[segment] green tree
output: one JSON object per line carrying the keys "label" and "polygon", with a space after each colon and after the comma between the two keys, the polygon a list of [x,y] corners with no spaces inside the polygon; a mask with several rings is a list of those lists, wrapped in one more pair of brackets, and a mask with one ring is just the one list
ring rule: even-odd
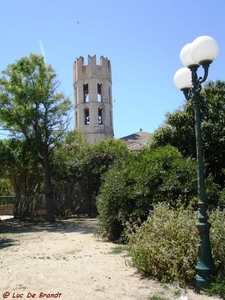
{"label": "green tree", "polygon": [[[206,176],[212,175],[215,183],[219,184],[221,189],[225,187],[225,128],[224,124],[225,116],[225,81],[218,81],[214,82],[208,82],[201,92],[201,100],[200,105],[201,111],[203,147],[205,166],[205,170]],[[189,156],[196,158],[195,134],[194,107],[193,102],[191,100],[184,104],[184,107],[172,113],[168,113],[163,126],[156,130],[150,143],[152,148],[165,146],[169,144],[179,149],[179,150],[185,157]]]}
{"label": "green tree", "polygon": [[107,172],[111,165],[117,160],[122,157],[126,157],[129,152],[126,144],[122,141],[111,138],[111,139],[102,140],[98,143],[93,145],[87,145],[81,149],[80,153],[75,157],[71,164],[71,174],[79,181],[79,185],[86,195],[88,206],[89,215],[91,215],[93,210],[91,204],[93,196],[95,197],[98,193],[102,183],[102,179],[103,175]]}
{"label": "green tree", "polygon": [[75,130],[67,133],[64,140],[60,143],[54,151],[53,170],[52,174],[54,191],[54,197],[56,209],[56,214],[62,216],[67,216],[74,213],[79,207],[83,198],[78,197],[79,191],[79,168],[75,169],[72,166],[78,165],[90,147],[87,143],[83,138],[81,132],[77,130]]}
{"label": "green tree", "polygon": [[0,167],[2,171],[2,176],[6,179],[10,181],[13,188],[15,197],[14,210],[14,217],[23,217],[27,216],[34,211],[35,207],[35,198],[40,192],[41,185],[43,184],[43,171],[39,163],[36,158],[32,156],[32,153],[27,145],[26,140],[10,139],[0,141]]}
{"label": "green tree", "polygon": [[63,94],[57,92],[59,85],[55,72],[51,66],[45,63],[43,57],[31,53],[30,56],[22,58],[10,65],[3,71],[0,80],[0,122],[4,128],[9,130],[17,137],[21,137],[25,138],[34,156],[38,157],[44,171],[44,180],[47,215],[48,222],[55,222],[53,192],[51,178],[51,160],[54,147],[63,136],[67,123],[65,119],[70,108],[70,100]]}

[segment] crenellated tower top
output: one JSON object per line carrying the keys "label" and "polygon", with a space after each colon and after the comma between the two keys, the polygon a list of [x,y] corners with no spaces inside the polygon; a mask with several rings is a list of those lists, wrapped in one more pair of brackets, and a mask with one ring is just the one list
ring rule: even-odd
{"label": "crenellated tower top", "polygon": [[100,58],[100,63],[98,66],[96,63],[96,55],[92,56],[88,55],[88,63],[86,66],[84,63],[84,59],[81,55],[74,63],[74,83],[78,80],[82,78],[82,79],[86,79],[94,77],[102,77],[111,81],[111,64],[109,59],[102,56]]}

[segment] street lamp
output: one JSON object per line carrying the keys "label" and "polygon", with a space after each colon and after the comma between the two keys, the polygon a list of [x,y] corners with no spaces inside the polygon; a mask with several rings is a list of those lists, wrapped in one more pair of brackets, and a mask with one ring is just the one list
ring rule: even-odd
{"label": "street lamp", "polygon": [[[198,290],[202,290],[209,286],[214,272],[214,265],[211,252],[209,234],[210,224],[208,221],[208,217],[206,207],[205,187],[204,176],[204,169],[202,145],[201,127],[200,108],[200,98],[201,84],[207,79],[209,66],[217,56],[220,51],[216,42],[212,37],[206,36],[202,36],[197,38],[191,43],[188,44],[183,47],[180,53],[180,59],[185,67],[178,70],[174,76],[174,82],[177,88],[178,88],[184,93],[186,100],[192,99],[195,107],[195,123],[196,145],[198,168],[197,176],[198,178],[198,193],[199,197],[198,206],[198,221],[196,225],[198,230],[200,240],[198,247],[198,256],[196,268],[197,273],[195,277]],[[202,66],[204,73],[203,77],[198,77],[197,71],[200,66]]]}

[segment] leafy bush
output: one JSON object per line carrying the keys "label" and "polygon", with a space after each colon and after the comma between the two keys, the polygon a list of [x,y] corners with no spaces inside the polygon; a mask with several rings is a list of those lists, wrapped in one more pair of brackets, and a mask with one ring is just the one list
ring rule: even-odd
{"label": "leafy bush", "polygon": [[225,210],[221,210],[217,209],[209,213],[209,222],[211,223],[210,236],[211,242],[212,254],[214,261],[214,262],[218,276],[225,276],[225,225],[224,227],[225,221]]}
{"label": "leafy bush", "polygon": [[[129,239],[130,251],[134,265],[140,273],[147,276],[149,275],[157,277],[159,280],[167,282],[173,281],[177,281],[181,284],[192,284],[194,279],[197,253],[198,235],[196,226],[197,214],[190,208],[172,208],[167,204],[158,204],[154,209],[147,221],[143,223],[141,227],[135,228]],[[225,230],[224,226],[225,218],[225,212],[217,210],[210,212],[210,221],[212,226],[210,233],[212,253],[216,268],[217,274],[222,272],[225,265]]]}
{"label": "leafy bush", "polygon": [[183,208],[173,209],[168,205],[164,204],[160,204],[156,206],[146,222],[139,228],[135,228],[135,233],[131,235],[129,240],[132,259],[139,272],[144,275],[152,275],[165,282],[170,281],[179,280],[181,283],[186,281],[191,282],[194,275],[194,268],[196,260],[196,253],[198,237],[196,226],[195,227],[196,219],[195,214],[189,209],[184,210]]}
{"label": "leafy bush", "polygon": [[115,164],[104,176],[104,180],[97,198],[97,206],[99,214],[99,218],[100,232],[110,240],[115,240],[120,239],[123,234],[123,231],[128,221],[131,225],[139,219],[141,223],[147,219],[149,212],[155,204],[166,201],[172,206],[176,206],[180,198],[182,198],[186,206],[197,193],[196,168],[196,164],[192,160],[182,157],[178,150],[172,146],[168,146],[163,148],[151,149],[147,148],[137,153],[131,153]]}
{"label": "leafy bush", "polygon": [[130,214],[134,211],[134,202],[132,199],[132,192],[131,187],[132,183],[129,184],[129,176],[124,164],[126,164],[126,159],[122,160],[124,161],[117,162],[105,176],[103,187],[100,191],[100,195],[97,196],[97,202],[96,202],[99,214],[99,224],[98,233],[104,237],[110,240],[117,240],[121,238],[122,233],[125,226],[125,220],[129,219]]}

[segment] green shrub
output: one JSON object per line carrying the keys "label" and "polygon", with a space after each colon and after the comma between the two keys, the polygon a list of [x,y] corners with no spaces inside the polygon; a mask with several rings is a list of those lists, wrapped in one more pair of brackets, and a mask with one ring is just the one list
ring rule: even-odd
{"label": "green shrub", "polygon": [[215,209],[209,213],[209,222],[211,223],[210,236],[212,252],[212,257],[213,255],[214,262],[218,276],[222,276],[225,275],[225,210]]}
{"label": "green shrub", "polygon": [[128,183],[129,179],[126,168],[122,165],[126,162],[125,161],[119,162],[114,165],[109,172],[105,175],[104,186],[101,190],[100,194],[97,197],[97,204],[99,216],[98,217],[99,221],[99,225],[97,233],[108,239],[113,241],[121,239],[122,233],[124,229],[125,225],[125,220],[129,219],[129,215],[133,212],[134,208],[134,203],[132,200],[131,184]]}
{"label": "green shrub", "polygon": [[141,274],[154,276],[163,281],[167,282],[177,280],[180,282],[190,282],[193,280],[194,272],[194,268],[196,260],[196,253],[198,237],[197,230],[195,225],[196,221],[195,214],[189,209],[184,210],[183,208],[175,209],[170,208],[169,205],[163,204],[159,204],[154,209],[147,221],[139,228],[136,228],[136,232],[130,236],[130,251],[134,264]]}
{"label": "green shrub", "polygon": [[99,220],[100,230],[104,236],[111,240],[121,239],[127,222],[132,224],[138,220],[141,223],[146,220],[154,205],[160,202],[168,202],[172,206],[176,206],[180,198],[182,198],[186,206],[197,193],[196,164],[191,160],[182,157],[178,150],[170,146],[162,148],[154,149],[147,148],[137,153],[131,153],[122,160],[116,163],[104,176],[104,180],[97,198],[97,206],[99,214]]}
{"label": "green shrub", "polygon": [[[129,244],[130,246],[130,252],[134,265],[140,273],[147,276],[149,275],[157,277],[159,280],[167,282],[177,281],[181,284],[189,284],[193,283],[195,273],[195,269],[197,254],[198,234],[196,226],[197,217],[197,213],[190,208],[172,208],[166,204],[158,204],[150,215],[147,221],[143,223],[141,227],[132,229],[134,233],[130,234]],[[224,225],[225,219],[225,212],[216,210],[210,213],[210,220],[212,227],[210,231],[211,245],[213,257],[215,263],[217,274],[222,273],[225,261],[225,229]]]}

